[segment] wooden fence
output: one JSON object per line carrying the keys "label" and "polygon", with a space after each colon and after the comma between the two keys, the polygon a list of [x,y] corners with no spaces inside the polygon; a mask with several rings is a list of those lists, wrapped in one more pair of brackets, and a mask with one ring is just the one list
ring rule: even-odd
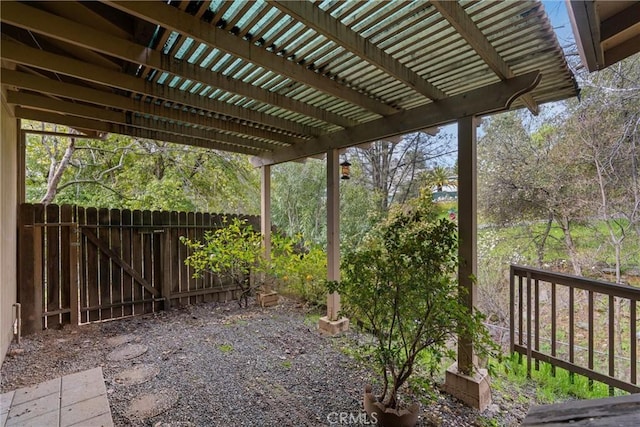
{"label": "wooden fence", "polygon": [[527,357],[527,374],[531,375],[532,359],[536,361],[534,367],[538,370],[539,360],[553,365],[552,372],[555,376],[555,366],[569,371],[609,385],[610,395],[616,388],[633,393],[639,393],[638,376],[638,315],[637,304],[640,299],[640,288],[536,269],[512,265],[510,291],[510,339],[511,351]]}
{"label": "wooden fence", "polygon": [[[180,243],[180,236],[202,240],[206,231],[215,229],[223,224],[223,215],[202,213],[170,212],[85,208],[67,205],[22,204],[19,209],[18,252],[18,300],[21,304],[23,333],[27,334],[38,330],[68,323],[80,324],[150,313],[173,306],[234,299],[238,298],[238,291],[211,274],[195,279],[192,271],[184,262],[188,255],[186,247]],[[245,217],[255,229],[259,229],[259,217]]]}

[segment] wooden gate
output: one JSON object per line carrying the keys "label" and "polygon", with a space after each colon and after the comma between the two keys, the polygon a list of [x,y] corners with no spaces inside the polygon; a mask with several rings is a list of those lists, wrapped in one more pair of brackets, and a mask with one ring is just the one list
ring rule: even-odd
{"label": "wooden gate", "polygon": [[[60,206],[54,205],[24,204],[19,207],[19,280],[18,299],[22,306],[24,334],[63,324],[82,324],[150,313],[176,305],[194,304],[199,302],[237,299],[238,290],[227,286],[213,275],[195,279],[192,271],[183,263],[188,255],[186,247],[179,242],[181,236],[202,240],[206,231],[222,226],[224,216],[212,214],[85,208],[67,205]],[[259,217],[246,217],[257,229]]]}

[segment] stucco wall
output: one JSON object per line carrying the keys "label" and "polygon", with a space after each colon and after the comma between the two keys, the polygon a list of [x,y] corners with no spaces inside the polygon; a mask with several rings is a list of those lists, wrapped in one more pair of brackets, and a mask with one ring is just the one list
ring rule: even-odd
{"label": "stucco wall", "polygon": [[16,221],[17,207],[17,122],[8,109],[3,97],[1,104],[0,143],[0,365],[3,361],[13,335],[13,305],[17,299],[17,289],[16,247],[17,235]]}

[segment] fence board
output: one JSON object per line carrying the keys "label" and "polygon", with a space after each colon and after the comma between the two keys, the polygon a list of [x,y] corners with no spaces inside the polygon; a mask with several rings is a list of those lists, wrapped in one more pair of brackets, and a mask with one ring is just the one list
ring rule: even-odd
{"label": "fence board", "polygon": [[[111,293],[111,304],[113,305],[111,309],[112,317],[118,318],[123,316],[122,296],[123,294],[123,265],[115,263],[112,258],[111,265],[111,279],[110,283]],[[109,213],[110,219],[110,227],[109,231],[110,245],[111,250],[116,254],[119,259],[122,259],[121,218],[121,212],[117,209],[111,209]]]}
{"label": "fence board", "polygon": [[[180,282],[179,293],[185,293],[189,291],[189,278],[191,274],[191,270],[183,261],[180,266]],[[187,227],[187,212],[179,212],[178,216],[179,218],[179,223],[180,227],[179,230],[180,235],[188,238]],[[183,245],[180,245],[180,259],[182,260],[186,259],[189,255],[187,248]],[[187,305],[190,299],[186,298],[180,298],[179,302],[181,306],[182,305]]]}
{"label": "fence board", "polygon": [[[132,214],[130,210],[126,209],[122,211],[121,216],[122,260],[129,265],[132,265],[132,252],[131,248],[132,242],[132,235],[133,229],[131,228],[132,220]],[[122,299],[124,303],[122,306],[123,316],[129,316],[133,315],[133,306],[130,301],[133,301],[133,287],[135,283],[132,275],[126,272],[125,270],[122,275]]]}
{"label": "fence board", "polygon": [[[60,308],[65,309],[72,309],[71,298],[71,290],[72,284],[77,284],[77,276],[76,278],[77,266],[72,261],[71,254],[72,250],[77,250],[76,246],[72,246],[74,234],[70,225],[60,227]],[[61,223],[73,223],[73,206],[69,205],[62,205],[60,208],[60,219]],[[66,313],[61,315],[61,323],[66,324],[72,323],[72,313]],[[76,268],[72,271],[74,264]],[[75,323],[77,324],[77,318]]]}
{"label": "fence board", "polygon": [[[153,234],[152,235],[152,284],[157,296],[161,296],[162,292],[162,260],[163,262],[162,253],[162,242],[164,238],[165,229],[161,227],[162,223],[162,213],[159,211],[152,211],[152,224],[154,225],[152,229]],[[151,312],[159,310],[162,306],[157,302],[153,302]]]}
{"label": "fence board", "polygon": [[[87,292],[86,307],[96,307],[100,305],[99,288],[99,260],[100,254],[96,245],[86,240],[87,244]],[[97,226],[98,222],[98,210],[95,208],[89,208],[85,211],[86,217],[86,224],[90,226]],[[100,311],[95,309],[91,310],[88,310],[88,321],[96,321],[100,320]]]}
{"label": "fence board", "polygon": [[[180,250],[183,245],[179,242],[178,223],[178,212],[172,211],[170,214],[170,228],[167,230],[171,237],[171,245],[172,255],[171,262],[172,266],[171,271],[172,271],[170,287],[171,293],[168,295],[164,295],[165,298],[170,297],[171,294],[180,292],[180,273],[181,263]],[[175,302],[171,302],[172,307]]]}
{"label": "fence board", "polygon": [[[110,304],[112,303],[111,296],[111,264],[110,257],[102,251],[99,251],[99,285],[100,305],[103,305],[108,308],[100,309],[100,319],[104,320],[113,318]],[[105,208],[100,208],[98,211],[98,222],[100,226],[97,231],[97,235],[99,240],[109,245],[109,209]]]}
{"label": "fence board", "polygon": [[[134,229],[132,249],[133,253],[133,269],[141,273],[143,272],[143,260],[142,247],[143,249],[142,240],[143,236],[141,228]],[[143,225],[143,215],[141,210],[133,210],[133,223],[134,227],[138,227]],[[134,283],[133,291],[133,297],[134,301],[139,301],[144,299],[142,288]],[[139,315],[144,313],[144,305],[140,303],[136,303],[134,306],[134,314]]]}
{"label": "fence board", "polygon": [[[59,299],[60,291],[60,280],[59,276],[60,268],[60,250],[59,246],[60,240],[59,226],[47,226],[42,229],[45,245],[46,257],[49,259],[45,266],[44,275],[45,313],[45,327],[52,327],[60,323],[60,315],[47,315],[47,312],[56,312],[61,308]],[[58,205],[49,205],[45,207],[45,222],[55,224],[60,222],[59,209]]]}

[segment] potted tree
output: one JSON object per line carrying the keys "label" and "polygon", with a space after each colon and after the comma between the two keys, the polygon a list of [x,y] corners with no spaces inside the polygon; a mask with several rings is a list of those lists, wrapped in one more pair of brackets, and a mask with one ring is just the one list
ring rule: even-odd
{"label": "potted tree", "polygon": [[487,350],[491,348],[491,340],[482,323],[482,316],[478,313],[470,313],[461,302],[455,274],[458,262],[456,225],[445,218],[438,218],[438,211],[427,192],[404,206],[392,210],[387,219],[377,226],[357,249],[345,255],[341,267],[342,281],[329,283],[329,292],[340,292],[343,305],[342,313],[361,323],[366,331],[372,335],[374,360],[382,377],[382,389],[379,395],[374,395],[370,386],[366,388],[364,404],[366,412],[381,426],[414,426],[419,416],[419,407],[416,403],[406,408],[401,407],[399,393],[414,371],[415,360],[421,352],[429,351],[436,361],[452,352],[450,342],[458,334],[463,333],[475,339],[479,348]]}

